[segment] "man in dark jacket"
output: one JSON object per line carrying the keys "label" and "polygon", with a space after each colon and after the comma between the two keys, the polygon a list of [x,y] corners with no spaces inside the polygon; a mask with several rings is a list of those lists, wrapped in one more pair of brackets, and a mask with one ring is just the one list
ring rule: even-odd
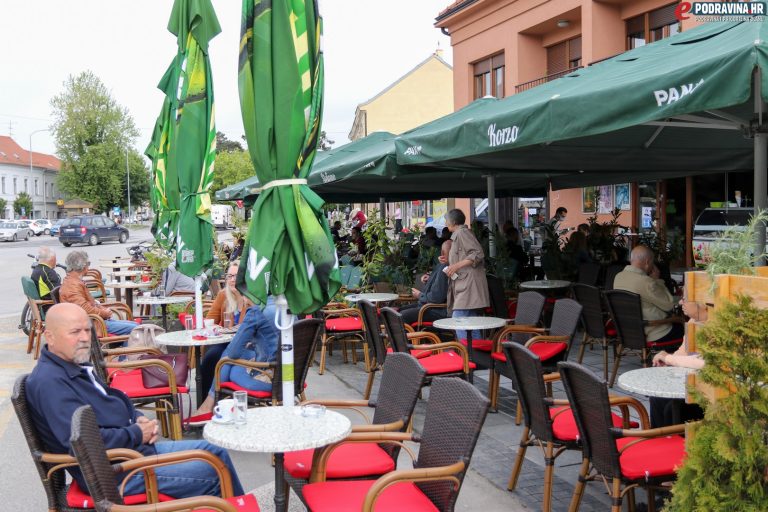
{"label": "man in dark jacket", "polygon": [[[416,303],[405,306],[400,309],[404,323],[410,324],[418,321],[419,310],[426,304],[445,304],[447,300],[448,284],[448,278],[442,270],[448,265],[445,263],[437,263],[429,275],[425,275],[426,281],[424,288],[420,291],[414,288],[412,290],[413,295],[418,299]],[[447,310],[444,308],[430,308],[426,310],[422,320],[432,322],[439,319],[447,318]],[[441,247],[441,255],[447,258],[453,241],[448,240],[443,243]]]}
{"label": "man in dark jacket", "polygon": [[[147,456],[196,449],[206,450],[219,457],[231,472],[234,495],[238,496],[244,493],[227,451],[203,441],[174,441],[155,443],[158,439],[158,420],[151,420],[135,409],[126,395],[102,382],[89,363],[91,336],[91,322],[84,310],[76,304],[62,303],[52,307],[47,314],[45,336],[47,343],[36,366],[27,380],[26,395],[33,421],[47,450],[56,453],[70,453],[71,419],[76,409],[84,405],[90,405],[95,413],[102,437],[107,449],[124,448],[136,450]],[[221,495],[218,474],[206,463],[195,461],[155,468],[159,492],[177,498],[201,495]],[[125,496],[145,493],[143,476],[133,476],[125,483]],[[87,489],[81,473],[77,468],[66,468],[82,489]]]}

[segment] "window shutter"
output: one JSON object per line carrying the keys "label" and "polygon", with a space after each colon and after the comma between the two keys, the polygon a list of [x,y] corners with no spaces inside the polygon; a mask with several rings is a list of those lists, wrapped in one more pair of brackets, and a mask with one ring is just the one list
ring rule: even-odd
{"label": "window shutter", "polygon": [[638,34],[645,34],[644,15],[640,15],[629,19],[626,21],[627,35]]}
{"label": "window shutter", "polygon": [[569,40],[569,61],[577,60],[582,58],[582,40],[581,36],[580,36],[573,39]]}
{"label": "window shutter", "polygon": [[547,75],[551,75],[568,69],[568,63],[566,41],[547,48]]}
{"label": "window shutter", "polygon": [[649,13],[649,26],[650,30],[660,28],[678,22],[675,16],[675,9],[677,4],[673,4],[654,10]]}

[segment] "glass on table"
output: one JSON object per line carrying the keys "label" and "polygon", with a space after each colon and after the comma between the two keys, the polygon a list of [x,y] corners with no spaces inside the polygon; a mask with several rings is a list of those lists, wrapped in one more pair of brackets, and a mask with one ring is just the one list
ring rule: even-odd
{"label": "glass on table", "polygon": [[231,329],[234,325],[234,314],[230,312],[224,312],[222,315],[222,327],[226,329]]}
{"label": "glass on table", "polygon": [[161,286],[158,290],[158,298],[165,298],[166,295],[165,290],[163,286]]}
{"label": "glass on table", "polygon": [[185,330],[190,331],[194,329],[194,318],[192,315],[188,314],[184,317],[184,324]]}
{"label": "glass on table", "polygon": [[246,391],[235,391],[233,395],[235,404],[234,415],[234,423],[237,425],[243,425],[247,423],[247,410],[248,400]]}

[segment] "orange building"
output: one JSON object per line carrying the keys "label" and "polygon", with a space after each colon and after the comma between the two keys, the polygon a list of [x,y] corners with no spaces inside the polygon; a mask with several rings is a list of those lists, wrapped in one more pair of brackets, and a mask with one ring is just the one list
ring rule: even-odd
{"label": "orange building", "polygon": [[[454,107],[458,109],[485,95],[506,97],[560,77],[576,69],[693,27],[698,23],[692,18],[681,23],[675,17],[675,3],[664,0],[459,0],[450,5],[437,16],[435,25],[450,36],[453,49],[453,73]],[[671,184],[664,181],[621,186],[617,195],[613,186],[599,188],[603,200],[600,205],[589,203],[595,188],[551,191],[548,198],[550,214],[561,205],[569,210],[567,226],[575,226],[596,213],[600,221],[607,220],[610,215],[598,213],[601,205],[605,212],[620,199],[625,209],[619,223],[637,228],[648,227],[649,222],[662,226],[666,225],[668,212],[674,215],[678,230],[690,233],[691,217],[695,217],[691,178],[682,178]],[[628,204],[624,199],[629,190]]]}

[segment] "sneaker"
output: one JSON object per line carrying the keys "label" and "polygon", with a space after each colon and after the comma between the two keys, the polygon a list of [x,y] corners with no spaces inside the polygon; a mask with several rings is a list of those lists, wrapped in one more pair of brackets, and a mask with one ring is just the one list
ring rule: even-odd
{"label": "sneaker", "polygon": [[203,426],[212,419],[214,413],[206,413],[204,414],[200,414],[195,416],[191,416],[187,421],[188,426]]}

